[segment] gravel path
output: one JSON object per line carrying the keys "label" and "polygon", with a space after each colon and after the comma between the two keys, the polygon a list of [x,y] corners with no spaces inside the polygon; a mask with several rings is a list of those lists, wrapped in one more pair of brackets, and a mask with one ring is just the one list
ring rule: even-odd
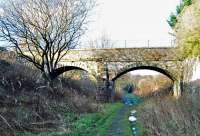
{"label": "gravel path", "polygon": [[123,127],[122,120],[123,120],[125,115],[128,111],[129,107],[125,105],[118,111],[118,112],[116,116],[113,120],[112,124],[110,128],[105,136],[123,136],[123,129],[122,131]]}

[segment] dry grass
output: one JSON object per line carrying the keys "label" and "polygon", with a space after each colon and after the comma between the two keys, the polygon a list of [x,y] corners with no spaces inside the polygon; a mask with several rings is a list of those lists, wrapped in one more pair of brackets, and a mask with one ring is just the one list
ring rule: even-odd
{"label": "dry grass", "polygon": [[200,105],[199,100],[200,94],[198,93],[194,93],[196,94],[185,94],[178,100],[175,99],[171,97],[153,98],[144,102],[144,104],[139,106],[138,109],[140,111],[140,115],[139,119],[143,125],[145,131],[144,135],[147,136],[199,136],[200,134]]}
{"label": "dry grass", "polygon": [[[90,95],[86,93],[86,90],[81,91],[81,88],[78,84],[70,86],[70,84],[65,84],[70,81],[64,79],[55,81],[54,86],[49,86],[47,81],[43,79],[39,71],[25,66],[21,64],[14,63],[10,63],[4,60],[0,60],[0,135],[12,136],[18,133],[25,132],[31,132],[38,133],[44,131],[65,127],[65,129],[70,127],[72,119],[70,114],[78,115],[81,113],[93,112],[99,110],[99,106],[95,102]],[[75,82],[74,80],[70,82]],[[79,92],[85,92],[83,93]]]}

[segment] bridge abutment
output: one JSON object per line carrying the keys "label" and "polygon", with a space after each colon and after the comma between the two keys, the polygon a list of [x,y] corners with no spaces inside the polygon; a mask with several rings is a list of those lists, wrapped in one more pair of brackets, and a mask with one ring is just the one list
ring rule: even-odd
{"label": "bridge abutment", "polygon": [[113,102],[114,100],[114,87],[111,80],[110,82],[108,79],[108,81],[104,79],[100,80],[99,79],[97,83],[98,87],[96,95],[96,100],[99,102]]}
{"label": "bridge abutment", "polygon": [[174,81],[173,90],[173,95],[175,98],[179,98],[181,96],[182,86],[182,81],[180,80],[176,80],[178,81]]}

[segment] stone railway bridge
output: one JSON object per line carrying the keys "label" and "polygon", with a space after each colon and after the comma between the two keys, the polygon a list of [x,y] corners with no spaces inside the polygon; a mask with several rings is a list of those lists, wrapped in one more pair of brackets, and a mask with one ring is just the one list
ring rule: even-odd
{"label": "stone railway bridge", "polygon": [[67,71],[76,69],[83,70],[87,71],[89,75],[90,74],[94,76],[97,81],[98,85],[97,99],[101,101],[108,101],[110,98],[110,88],[114,89],[114,83],[117,78],[126,73],[133,70],[144,69],[154,70],[163,74],[170,78],[173,82],[173,93],[175,97],[180,96],[182,88],[183,76],[183,61],[179,55],[178,51],[174,48],[114,48],[110,49],[76,49],[69,51],[67,55],[62,59],[57,70],[57,76]]}

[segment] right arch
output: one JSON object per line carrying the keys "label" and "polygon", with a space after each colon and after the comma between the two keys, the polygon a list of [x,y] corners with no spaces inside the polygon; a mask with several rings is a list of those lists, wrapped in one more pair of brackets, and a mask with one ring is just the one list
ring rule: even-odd
{"label": "right arch", "polygon": [[181,94],[182,87],[181,86],[181,79],[180,79],[167,70],[160,68],[156,66],[135,66],[137,67],[133,67],[127,68],[118,73],[112,80],[113,82],[121,76],[127,73],[128,72],[136,70],[142,70],[146,69],[147,70],[151,70],[156,71],[163,74],[168,77],[168,78],[172,80],[173,84],[173,94],[175,98],[179,98]]}

